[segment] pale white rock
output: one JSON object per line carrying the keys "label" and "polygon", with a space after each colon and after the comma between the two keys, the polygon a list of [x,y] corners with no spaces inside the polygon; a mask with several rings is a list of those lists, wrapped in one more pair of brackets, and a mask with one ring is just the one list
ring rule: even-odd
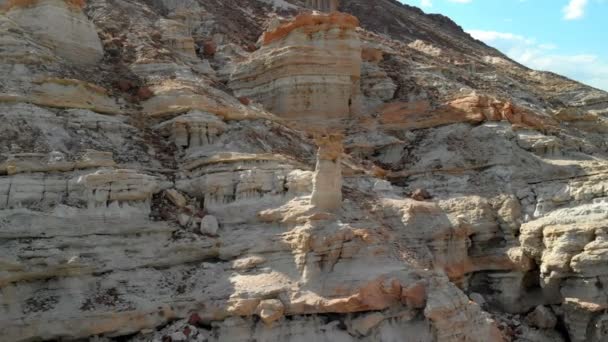
{"label": "pale white rock", "polygon": [[436,57],[441,55],[443,51],[439,48],[430,43],[423,40],[416,40],[407,45],[409,47],[416,50],[428,55],[434,56]]}
{"label": "pale white rock", "polygon": [[393,188],[389,181],[382,180],[378,180],[374,182],[373,186],[373,190],[379,192],[389,192],[393,191]]}
{"label": "pale white rock", "polygon": [[213,144],[222,133],[227,129],[227,125],[215,115],[195,110],[159,124],[156,128],[164,135],[170,137],[174,144],[181,149],[192,149]]}
{"label": "pale white rock", "polygon": [[338,135],[330,135],[325,137],[321,137],[316,140],[319,147],[317,154],[317,162],[313,182],[313,189],[310,203],[319,210],[334,211],[341,207],[342,199],[342,179],[341,156],[343,152],[342,136]]}
{"label": "pale white rock", "polygon": [[469,296],[471,300],[477,304],[481,307],[485,307],[484,306],[486,303],[486,301],[482,295],[478,293],[471,293]]}
{"label": "pale white rock", "polygon": [[181,226],[184,227],[188,227],[188,226],[192,219],[192,217],[185,213],[179,213],[177,216],[178,221]]}
{"label": "pale white rock", "polygon": [[34,5],[22,7],[18,5],[10,8],[5,15],[35,37],[38,42],[50,48],[58,55],[72,63],[89,65],[97,63],[103,56],[103,48],[95,27],[82,12],[78,5],[61,0],[37,0]]}
{"label": "pale white rock", "polygon": [[201,221],[200,226],[200,232],[205,235],[213,236],[217,236],[219,228],[219,224],[217,219],[215,216],[211,215],[205,215]]}
{"label": "pale white rock", "polygon": [[[97,0],[87,3],[86,13],[112,51],[87,74],[6,15],[0,15],[0,227],[0,321],[0,336],[9,341],[108,338],[161,342],[165,336],[194,341],[402,341],[406,336],[422,341],[501,341],[502,337],[533,341],[563,341],[565,329],[571,341],[602,341],[606,338],[607,175],[605,126],[608,95],[544,72],[530,72],[513,63],[494,63],[500,54],[470,39],[444,17],[426,15],[388,1],[349,0],[340,7],[361,16],[368,29],[360,28],[346,15],[309,14],[292,21],[267,2],[171,0],[138,2]],[[345,148],[315,169],[313,134],[328,131],[338,122],[343,125]],[[521,318],[539,305],[548,306],[563,323],[558,330],[532,328]],[[213,39],[219,49],[202,63],[191,56],[190,35],[200,44]],[[207,214],[215,216],[222,226],[218,236],[200,235],[201,220]],[[163,197],[158,193],[170,189],[188,196],[182,210]],[[139,105],[131,101],[138,87],[148,87],[153,96]],[[420,202],[406,197],[419,188],[433,195]],[[252,96],[238,99],[223,83],[235,75],[229,85]],[[266,23],[269,30],[256,46],[252,34]],[[482,310],[467,294],[482,293],[486,303]],[[282,110],[280,119],[261,109],[260,104]],[[127,92],[114,82],[133,82]],[[182,212],[184,228],[174,222]],[[311,125],[293,124],[294,117]],[[319,210],[328,205],[341,210]],[[325,186],[323,180],[341,180]],[[328,2],[313,5],[322,10]]]}

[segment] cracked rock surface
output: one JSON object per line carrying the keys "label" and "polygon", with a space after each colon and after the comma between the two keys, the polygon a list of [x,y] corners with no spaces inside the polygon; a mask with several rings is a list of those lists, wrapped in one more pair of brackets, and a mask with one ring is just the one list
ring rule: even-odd
{"label": "cracked rock surface", "polygon": [[296,0],[0,0],[0,336],[2,341],[392,341],[449,342],[472,341],[607,341],[608,331],[608,94],[554,74],[530,70],[469,36],[452,20],[389,0],[300,1]]}

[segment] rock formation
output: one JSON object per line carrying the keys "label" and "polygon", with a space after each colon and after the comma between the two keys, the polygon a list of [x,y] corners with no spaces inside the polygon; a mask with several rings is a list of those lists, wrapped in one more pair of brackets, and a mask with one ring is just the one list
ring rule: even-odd
{"label": "rock formation", "polygon": [[101,42],[96,32],[95,27],[82,12],[81,8],[85,1],[63,0],[35,0],[31,1],[5,0],[3,7],[4,15],[16,23],[24,30],[35,38],[38,43],[50,48],[70,63],[90,65],[98,62],[103,56],[103,52]]}
{"label": "rock formation", "polygon": [[303,121],[309,124],[317,124],[320,117],[329,122],[333,119],[345,119],[357,112],[360,99],[361,49],[360,42],[355,30],[358,25],[357,19],[350,15],[336,12],[331,14],[300,14],[291,22],[281,25],[267,32],[261,37],[262,47],[251,55],[248,60],[238,65],[231,77],[230,85],[238,96],[250,98],[262,104],[268,110],[278,115],[289,119]]}
{"label": "rock formation", "polygon": [[318,138],[316,142],[319,146],[314,176],[313,177],[313,186],[311,198],[311,205],[320,210],[334,211],[340,208],[342,203],[342,174],[341,159],[343,151],[342,139],[342,135],[331,134],[331,135]]}
{"label": "rock formation", "polygon": [[137,0],[0,1],[0,279],[0,341],[68,340],[113,341],[402,341],[405,337],[424,342],[497,341],[604,341],[608,338],[606,242],[608,183],[608,94],[553,74],[529,70],[470,37],[451,20],[388,0],[353,0],[340,2],[341,13],[334,12],[336,1]]}

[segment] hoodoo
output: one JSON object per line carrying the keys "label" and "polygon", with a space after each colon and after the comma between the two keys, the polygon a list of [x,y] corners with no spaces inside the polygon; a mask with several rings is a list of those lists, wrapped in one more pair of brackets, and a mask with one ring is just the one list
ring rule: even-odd
{"label": "hoodoo", "polygon": [[264,33],[261,39],[262,47],[251,55],[246,61],[236,66],[231,78],[230,86],[237,96],[250,98],[264,105],[266,109],[280,116],[293,120],[302,121],[312,124],[319,124],[321,119],[331,122],[345,119],[358,111],[360,101],[361,51],[361,42],[356,31],[358,19],[348,14],[335,12],[330,14],[310,13],[300,14],[293,20]]}
{"label": "hoodoo", "polygon": [[550,73],[530,70],[473,38],[445,16],[429,14],[395,0],[347,0],[332,0],[0,0],[0,341],[246,342],[305,341],[378,342],[411,341],[424,342],[608,342],[608,93]]}
{"label": "hoodoo", "polygon": [[343,151],[343,136],[336,134],[329,135],[317,138],[316,141],[319,147],[317,154],[317,158],[312,191],[311,204],[320,210],[333,211],[339,209],[342,203],[342,176],[341,159]]}

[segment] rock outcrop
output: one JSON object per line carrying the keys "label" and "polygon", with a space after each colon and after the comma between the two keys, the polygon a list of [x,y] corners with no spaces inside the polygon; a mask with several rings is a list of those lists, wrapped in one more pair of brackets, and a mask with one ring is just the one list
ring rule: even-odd
{"label": "rock outcrop", "polygon": [[280,116],[314,125],[321,117],[326,121],[345,119],[356,113],[360,104],[361,45],[355,30],[358,25],[357,19],[350,15],[338,12],[330,14],[300,14],[293,21],[278,26],[264,33],[261,39],[262,47],[251,55],[248,60],[238,66],[231,77],[230,87],[234,89],[237,96],[250,98],[264,105],[266,109]]}
{"label": "rock outcrop", "polygon": [[608,97],[606,93],[549,73],[530,71],[470,37],[449,19],[388,0],[342,0],[336,13],[337,1],[136,0],[0,1],[0,133],[0,341],[66,340],[121,341],[400,341],[410,337],[420,342],[606,341],[608,321],[607,269]]}
{"label": "rock outcrop", "polygon": [[315,140],[319,146],[314,176],[313,177],[313,186],[311,198],[311,203],[316,209],[328,211],[334,211],[340,208],[342,203],[342,174],[341,159],[343,151],[342,141],[343,137],[340,135],[333,134],[328,136],[321,137]]}
{"label": "rock outcrop", "polygon": [[103,56],[102,45],[94,26],[82,12],[84,1],[66,0],[36,0],[30,1],[6,0],[2,9],[7,17],[16,23],[29,34],[33,36],[39,43],[51,49],[70,63],[88,65],[98,63]]}

